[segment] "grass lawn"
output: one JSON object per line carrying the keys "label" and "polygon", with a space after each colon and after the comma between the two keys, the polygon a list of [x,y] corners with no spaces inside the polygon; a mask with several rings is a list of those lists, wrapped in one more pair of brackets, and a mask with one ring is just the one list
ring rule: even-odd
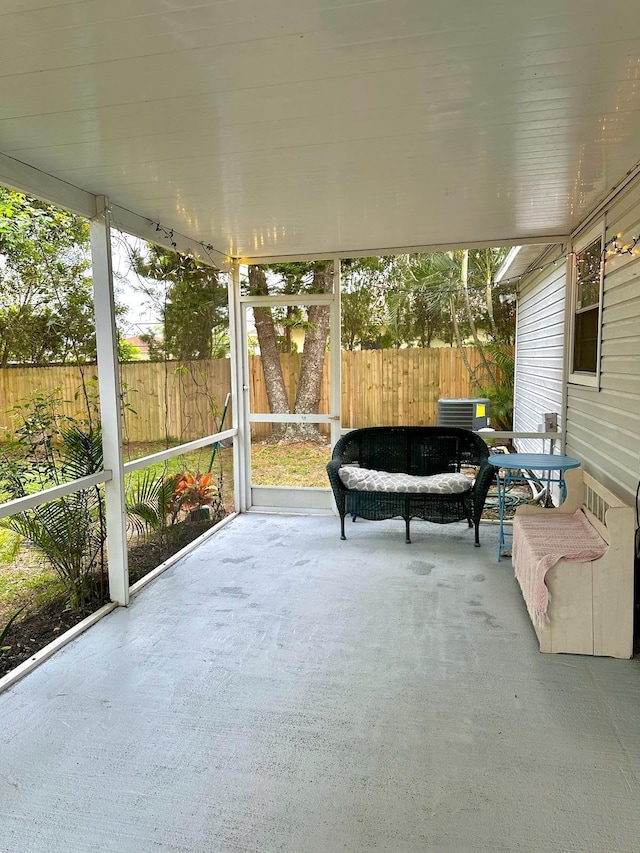
{"label": "grass lawn", "polygon": [[307,442],[288,445],[273,445],[262,443],[253,444],[251,450],[252,482],[256,485],[269,485],[303,487],[329,487],[326,466],[331,457],[330,445],[319,445]]}
{"label": "grass lawn", "polygon": [[[285,445],[273,445],[262,442],[255,442],[251,449],[252,482],[256,485],[270,485],[304,487],[329,487],[325,466],[332,456],[329,444],[320,445],[310,442],[303,442]],[[204,448],[171,459],[166,462],[156,463],[148,468],[158,475],[187,470],[192,472],[208,470],[212,448]],[[233,465],[231,448],[219,448],[216,452],[213,470],[217,477],[222,472],[225,488],[233,485]],[[126,447],[126,461],[136,459],[165,449],[164,442],[153,444],[131,444]],[[130,477],[137,476],[140,472],[134,472]]]}

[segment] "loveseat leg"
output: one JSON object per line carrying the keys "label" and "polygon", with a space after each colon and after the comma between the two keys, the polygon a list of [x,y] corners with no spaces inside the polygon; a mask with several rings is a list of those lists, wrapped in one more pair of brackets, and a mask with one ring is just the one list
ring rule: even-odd
{"label": "loveseat leg", "polygon": [[405,541],[407,544],[411,544],[410,533],[410,520],[408,517],[405,519],[406,531],[406,536]]}
{"label": "loveseat leg", "polygon": [[340,539],[342,540],[346,540],[345,529],[345,515],[341,513],[340,518],[341,528],[341,532]]}
{"label": "loveseat leg", "polygon": [[480,547],[479,534],[479,523],[475,523],[475,538],[474,547]]}

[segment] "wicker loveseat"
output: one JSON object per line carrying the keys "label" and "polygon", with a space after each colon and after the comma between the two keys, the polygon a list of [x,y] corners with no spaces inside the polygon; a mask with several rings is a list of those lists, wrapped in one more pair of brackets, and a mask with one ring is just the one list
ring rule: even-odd
{"label": "wicker loveseat", "polygon": [[479,546],[479,524],[488,490],[496,471],[488,462],[489,451],[484,441],[472,431],[453,427],[389,426],[356,429],[343,436],[335,445],[327,470],[341,520],[341,538],[345,539],[345,516],[350,513],[355,521],[356,517],[374,520],[403,517],[406,525],[406,542],[410,543],[410,520],[415,517],[437,523],[446,523],[466,519],[475,529],[475,545]]}

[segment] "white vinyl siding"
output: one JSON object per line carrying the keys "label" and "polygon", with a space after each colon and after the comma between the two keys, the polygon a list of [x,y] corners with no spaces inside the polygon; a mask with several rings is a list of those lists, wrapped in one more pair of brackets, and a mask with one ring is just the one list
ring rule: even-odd
{"label": "white vinyl siding", "polygon": [[[565,296],[566,264],[562,247],[555,247],[547,256],[548,260],[559,258],[558,262],[527,278],[519,287],[516,342],[516,366],[514,408],[514,431],[536,431],[543,422],[545,412],[556,412],[558,416],[558,427],[562,429],[564,345],[565,339]],[[542,440],[533,439],[522,440],[517,441],[518,450],[522,452],[543,452]],[[546,441],[544,451],[548,452],[550,444]],[[556,452],[561,452],[557,445]]]}
{"label": "white vinyl siding", "polygon": [[[602,314],[602,335],[600,373],[600,390],[569,384],[567,403],[567,452],[580,458],[586,470],[623,499],[632,503],[640,473],[640,256],[621,255],[606,258]],[[621,232],[623,244],[640,233],[640,180],[636,180],[609,204],[605,212],[607,242]]]}

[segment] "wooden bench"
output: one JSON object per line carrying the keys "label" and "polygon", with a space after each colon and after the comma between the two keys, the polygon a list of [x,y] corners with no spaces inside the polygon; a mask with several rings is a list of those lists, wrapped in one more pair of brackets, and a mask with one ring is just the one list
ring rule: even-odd
{"label": "wooden bench", "polygon": [[483,439],[471,431],[453,427],[423,426],[388,426],[355,429],[343,436],[335,445],[327,470],[341,522],[341,538],[345,539],[344,521],[346,514],[371,520],[378,520],[401,517],[405,520],[406,542],[410,544],[410,519],[417,518],[441,524],[462,520],[475,528],[475,545],[479,546],[479,524],[488,490],[495,476],[495,468],[488,463],[489,450]]}
{"label": "wooden bench", "polygon": [[540,652],[557,652],[629,658],[633,655],[634,583],[634,511],[579,467],[566,472],[567,499],[556,509],[527,505],[519,507],[514,518],[514,539],[513,562],[517,578],[530,555],[522,551],[527,548],[526,520],[535,516],[546,519],[565,517],[567,525],[575,512],[581,510],[591,526],[604,540],[604,553],[600,558],[579,562],[562,559],[545,572],[544,580],[550,596],[545,615],[533,611],[530,586],[528,594],[522,579],[518,578],[539,642]]}

